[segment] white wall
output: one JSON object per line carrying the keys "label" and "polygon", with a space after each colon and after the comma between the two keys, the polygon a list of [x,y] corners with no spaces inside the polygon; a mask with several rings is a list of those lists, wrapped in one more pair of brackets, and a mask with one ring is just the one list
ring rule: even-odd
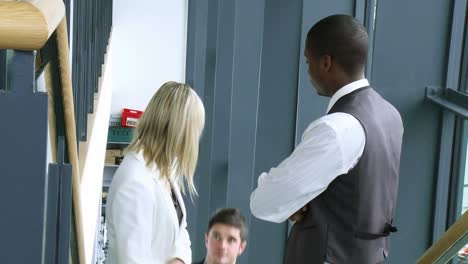
{"label": "white wall", "polygon": [[187,9],[188,5],[187,0],[144,0],[140,1],[114,0],[113,5],[113,24],[104,77],[102,81],[99,103],[95,112],[94,127],[92,134],[88,138],[88,151],[82,174],[81,191],[86,264],[90,264],[92,260],[97,226],[96,220],[99,214],[99,196],[101,195],[104,158],[105,154],[107,128],[110,114],[119,114],[124,107],[144,110],[148,102],[162,83],[171,80],[185,82],[186,34]]}
{"label": "white wall", "polygon": [[96,246],[96,232],[99,232],[97,222],[100,221],[100,197],[102,194],[103,172],[108,127],[110,112],[112,89],[112,78],[113,74],[112,63],[113,45],[111,41],[107,50],[106,65],[103,70],[103,75],[101,81],[99,96],[93,118],[88,117],[88,129],[88,135],[87,148],[80,148],[80,151],[86,151],[85,156],[84,165],[81,172],[81,185],[80,183],[83,228],[84,236],[85,256],[86,264],[92,264],[93,254],[95,254],[94,249]]}
{"label": "white wall", "polygon": [[144,0],[140,1],[114,0],[112,44],[113,42],[113,94],[111,110],[112,114],[120,113],[123,107],[144,110],[147,104],[157,89],[165,82],[171,80],[183,82],[185,78],[187,11],[188,7],[187,0]]}

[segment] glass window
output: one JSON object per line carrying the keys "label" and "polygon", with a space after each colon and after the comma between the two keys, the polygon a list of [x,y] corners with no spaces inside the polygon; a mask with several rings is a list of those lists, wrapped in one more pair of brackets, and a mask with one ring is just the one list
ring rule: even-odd
{"label": "glass window", "polygon": [[468,120],[465,120],[463,126],[462,131],[462,138],[461,143],[462,147],[460,153],[461,157],[460,170],[461,177],[465,178],[464,179],[463,184],[463,190],[461,214],[468,210],[468,152],[467,154],[468,148]]}
{"label": "glass window", "polygon": [[[468,27],[465,26],[464,38],[463,43],[462,59],[461,63],[460,72],[459,78],[460,76],[460,87],[459,91],[464,92],[468,94],[468,73],[467,75],[468,69]],[[468,15],[466,15],[465,20],[465,25],[468,23]],[[468,14],[468,10],[467,8],[467,13],[465,14]]]}
{"label": "glass window", "polygon": [[[463,187],[462,202],[460,216],[468,210],[468,120],[463,121],[462,132],[461,149],[460,153],[461,157],[460,170],[460,175],[465,179],[461,182],[463,183]],[[468,245],[464,246],[458,253],[458,258],[457,263],[464,263],[468,264]]]}
{"label": "glass window", "polygon": [[[460,170],[460,177],[464,178],[463,183],[463,188],[462,203],[461,214],[468,210],[468,153],[468,120],[465,119],[463,122],[461,132],[461,146],[460,155],[461,155],[459,172]],[[468,27],[465,26],[465,31],[464,41],[463,46],[464,46],[463,51],[462,63],[460,71],[460,91],[468,93]],[[468,21],[468,14],[465,19],[465,25]]]}
{"label": "glass window", "polygon": [[[468,172],[468,166],[466,165],[465,166],[465,178],[463,192],[462,213],[461,211],[461,215],[462,214],[468,210],[468,175],[467,170]],[[464,164],[468,164],[468,162],[464,162],[466,163]]]}

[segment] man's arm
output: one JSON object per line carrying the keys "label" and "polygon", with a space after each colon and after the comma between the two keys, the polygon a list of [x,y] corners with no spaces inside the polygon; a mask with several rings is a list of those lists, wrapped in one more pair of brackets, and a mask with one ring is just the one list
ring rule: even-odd
{"label": "man's arm", "polygon": [[280,223],[287,219],[313,199],[322,193],[335,178],[349,171],[357,162],[362,154],[365,142],[365,135],[364,130],[358,120],[348,114],[342,113],[336,113],[322,118],[311,124],[304,134],[302,141],[290,156],[277,167],[272,169],[267,173],[262,173],[258,180],[258,187],[251,195],[250,205],[252,213],[258,218],[268,221]]}

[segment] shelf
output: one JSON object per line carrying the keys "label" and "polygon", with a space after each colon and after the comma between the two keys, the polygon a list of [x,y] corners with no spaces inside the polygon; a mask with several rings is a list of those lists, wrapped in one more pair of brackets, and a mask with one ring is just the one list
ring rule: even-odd
{"label": "shelf", "polygon": [[106,174],[108,175],[104,175],[103,182],[103,188],[107,188],[110,187],[113,177],[113,175],[111,174]]}
{"label": "shelf", "polygon": [[109,187],[112,181],[114,175],[116,171],[119,166],[120,165],[113,165],[107,166],[108,165],[104,166],[103,179],[103,187]]}
{"label": "shelf", "polygon": [[118,168],[119,166],[120,165],[112,164],[104,164],[104,167],[107,168]]}
{"label": "shelf", "polygon": [[122,145],[128,145],[132,142],[107,142],[107,144]]}

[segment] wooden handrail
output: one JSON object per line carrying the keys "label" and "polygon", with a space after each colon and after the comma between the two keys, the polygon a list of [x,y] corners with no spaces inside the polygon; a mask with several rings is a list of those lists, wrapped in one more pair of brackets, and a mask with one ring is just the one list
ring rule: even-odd
{"label": "wooden handrail", "polygon": [[43,46],[65,16],[65,8],[63,0],[27,0],[23,1],[0,1],[0,49],[31,50],[37,50],[43,47]]}
{"label": "wooden handrail", "polygon": [[447,252],[459,241],[464,237],[468,235],[468,211],[466,211],[444,234],[438,241],[433,244],[417,262],[419,264],[430,264],[434,263],[438,260]]}
{"label": "wooden handrail", "polygon": [[72,165],[72,197],[75,221],[75,225],[76,235],[79,263],[84,264],[85,262],[84,234],[83,227],[82,214],[81,197],[80,178],[77,143],[74,107],[73,95],[68,43],[66,19],[64,17],[57,28],[57,47],[60,77],[62,85],[62,99],[64,110],[65,126],[68,152],[70,164]]}

